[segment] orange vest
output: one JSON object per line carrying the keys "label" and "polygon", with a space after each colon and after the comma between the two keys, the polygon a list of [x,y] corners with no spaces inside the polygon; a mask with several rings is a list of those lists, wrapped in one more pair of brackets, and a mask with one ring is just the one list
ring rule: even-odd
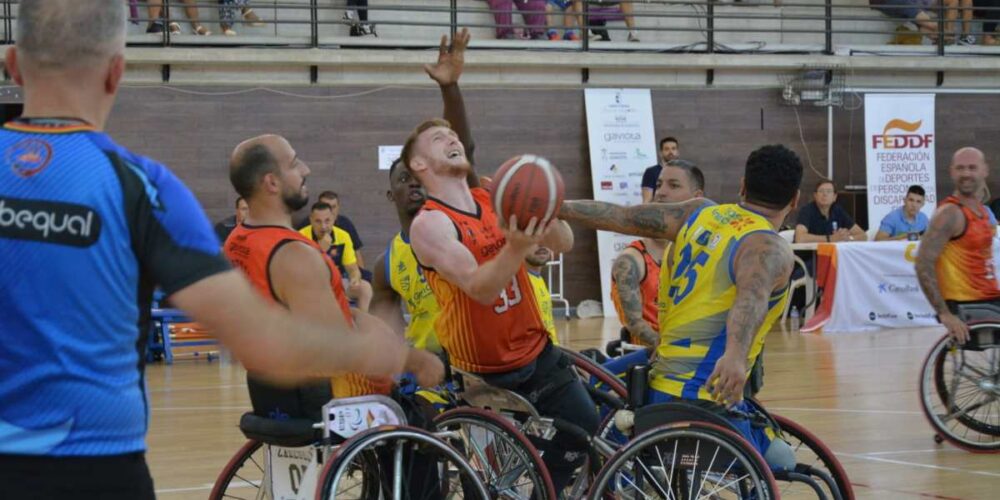
{"label": "orange vest", "polygon": [[941,203],[957,205],[961,209],[966,221],[964,233],[946,244],[937,263],[937,277],[943,299],[951,301],[978,301],[991,300],[1000,297],[1000,291],[996,278],[992,250],[993,238],[996,232],[996,227],[985,206],[980,204],[977,212],[965,206],[954,196],[950,196]]}
{"label": "orange vest", "polygon": [[[658,309],[658,301],[660,266],[650,254],[642,240],[635,240],[628,247],[637,249],[643,257],[645,268],[645,274],[643,279],[640,283],[640,291],[643,307],[643,318],[651,327],[655,331],[659,332]],[[620,297],[617,284],[612,277],[611,297],[619,319],[623,325],[627,325],[626,317],[620,302]],[[632,336],[631,342],[648,347],[654,347],[647,345],[637,336]]]}
{"label": "orange vest", "polygon": [[[437,299],[440,310],[435,326],[439,342],[448,353],[452,364],[460,369],[478,373],[500,373],[523,367],[536,358],[548,342],[548,333],[542,320],[539,307],[526,269],[523,263],[512,280],[491,305],[482,305],[430,268],[424,268],[427,281]],[[429,198],[422,209],[440,211],[453,222],[460,243],[468,249],[480,265],[492,259],[506,243],[491,204],[489,192],[481,188],[475,188],[471,191],[477,207],[477,213],[468,213],[452,207],[434,198]]]}
{"label": "orange vest", "polygon": [[[224,244],[224,251],[227,257],[236,267],[240,268],[256,289],[266,298],[275,303],[281,303],[274,293],[269,276],[269,267],[272,256],[279,247],[290,242],[302,242],[316,249],[322,256],[330,272],[330,286],[342,313],[349,323],[353,323],[347,298],[343,289],[341,274],[329,256],[314,242],[292,229],[279,226],[249,226],[240,224],[234,229]],[[332,392],[335,398],[339,398],[373,394],[390,394],[393,380],[384,378],[372,378],[350,373],[332,378]]]}

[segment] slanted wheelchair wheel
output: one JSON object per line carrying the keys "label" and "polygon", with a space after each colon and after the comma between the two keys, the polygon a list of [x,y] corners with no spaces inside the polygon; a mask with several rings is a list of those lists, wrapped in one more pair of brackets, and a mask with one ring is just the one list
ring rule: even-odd
{"label": "slanted wheelchair wheel", "polygon": [[432,499],[466,499],[485,500],[489,498],[486,488],[475,471],[460,453],[428,432],[413,428],[388,428],[382,427],[358,434],[337,448],[324,467],[317,488],[316,498],[324,500],[378,500],[386,498],[400,498],[405,500]]}
{"label": "slanted wheelchair wheel", "polygon": [[436,429],[440,432],[448,432],[452,435],[445,438],[452,446],[461,452],[483,480],[492,498],[503,499],[518,499],[553,500],[557,498],[550,476],[538,452],[531,442],[507,420],[499,414],[479,408],[461,407],[443,413],[434,419]]}
{"label": "slanted wheelchair wheel", "polygon": [[[956,446],[974,452],[995,453],[1000,451],[1000,346],[994,342],[967,348],[959,347],[946,335],[935,344],[928,355],[922,368],[920,383],[921,403],[926,417],[939,436]],[[970,334],[975,337],[996,339],[1000,324],[991,322],[970,324]]]}
{"label": "slanted wheelchair wheel", "polygon": [[261,442],[254,440],[248,440],[229,461],[218,477],[209,496],[209,500],[219,500],[228,498],[241,499],[254,499],[267,497],[262,492],[262,488],[266,489],[265,460],[266,450]]}
{"label": "slanted wheelchair wheel", "polygon": [[608,461],[597,477],[588,497],[592,500],[611,498],[620,499],[744,499],[767,500],[776,498],[777,488],[772,474],[761,456],[741,437],[732,431],[713,424],[694,422],[681,422],[656,428],[638,436]]}
{"label": "slanted wheelchair wheel", "polygon": [[[846,471],[833,452],[816,436],[799,424],[781,415],[771,414],[770,416],[781,430],[784,438],[795,453],[796,461],[799,465],[798,469],[808,468],[819,472],[833,481],[833,485],[827,484],[824,493],[831,499],[855,500],[854,493]],[[804,490],[805,486],[800,487],[794,483],[790,486],[779,484],[780,495],[785,498],[799,498],[811,496],[814,492],[810,489]],[[830,490],[835,487],[839,495]],[[808,469],[800,472],[808,474]],[[798,494],[801,490],[802,495]]]}

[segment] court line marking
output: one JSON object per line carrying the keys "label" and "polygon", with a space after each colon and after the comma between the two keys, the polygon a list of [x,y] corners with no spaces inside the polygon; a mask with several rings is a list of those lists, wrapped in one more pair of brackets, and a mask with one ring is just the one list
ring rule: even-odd
{"label": "court line marking", "polygon": [[858,459],[899,465],[906,466],[953,472],[957,472],[990,477],[996,477],[1000,478],[1000,473],[984,471],[964,469],[953,467],[926,464],[876,457],[863,454],[855,454],[840,452],[835,453],[839,455]]}
{"label": "court line marking", "polygon": [[877,456],[898,454],[935,453],[944,453],[946,452],[951,453],[958,452],[965,453],[964,450],[943,447],[941,448],[930,449],[908,450],[880,451],[876,452],[867,452],[861,454],[868,456]]}
{"label": "court line marking", "polygon": [[214,487],[214,483],[207,483],[203,485],[198,487],[173,488],[165,489],[156,489],[155,492],[158,495],[162,494],[177,493],[197,491],[209,490]]}
{"label": "court line marking", "polygon": [[906,415],[923,415],[923,413],[918,411],[892,410],[857,409],[822,408],[779,407],[775,407],[768,405],[768,410],[781,411],[817,412],[857,413],[860,414],[883,414]]}

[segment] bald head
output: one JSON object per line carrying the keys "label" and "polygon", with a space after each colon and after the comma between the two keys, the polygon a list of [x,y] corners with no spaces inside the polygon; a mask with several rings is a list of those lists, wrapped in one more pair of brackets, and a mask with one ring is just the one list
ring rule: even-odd
{"label": "bald head", "polygon": [[976,197],[985,187],[985,180],[988,174],[988,167],[983,152],[973,147],[964,147],[959,149],[953,154],[949,170],[950,175],[958,193],[968,197]]}
{"label": "bald head", "polygon": [[230,157],[230,180],[237,193],[242,197],[248,199],[252,197],[262,178],[269,173],[278,173],[279,165],[275,152],[284,147],[290,148],[288,142],[281,136],[269,134],[255,137],[244,141],[237,145]]}
{"label": "bald head", "polygon": [[124,52],[126,27],[126,3],[120,0],[21,0],[17,17],[16,46],[22,60],[36,67],[47,69],[67,69],[86,68]]}

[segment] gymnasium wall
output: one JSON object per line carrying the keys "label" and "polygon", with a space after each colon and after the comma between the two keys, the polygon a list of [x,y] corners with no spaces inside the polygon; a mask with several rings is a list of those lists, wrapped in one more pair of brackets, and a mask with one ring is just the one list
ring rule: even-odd
{"label": "gymnasium wall", "polygon": [[[109,131],[121,144],[168,164],[192,188],[213,221],[231,214],[235,197],[227,178],[227,156],[242,139],[268,132],[283,134],[313,170],[308,182],[312,195],[329,188],[342,194],[343,212],[354,220],[366,244],[364,255],[371,263],[399,226],[393,209],[386,200],[387,174],[377,170],[377,145],[400,144],[420,120],[441,114],[440,92],[432,88],[289,88],[280,93],[209,87],[175,89],[134,87],[123,89],[109,124]],[[654,90],[652,95],[658,136],[673,135],[681,139],[682,155],[699,163],[706,172],[708,196],[718,201],[736,201],[744,158],[759,144],[784,143],[800,154],[807,165],[805,184],[808,192],[819,175],[808,169],[808,156],[817,171],[826,173],[826,109],[798,107],[798,122],[793,109],[780,104],[777,90]],[[527,89],[507,90],[466,88],[464,93],[476,143],[478,171],[489,174],[507,158],[524,151],[544,155],[560,167],[565,179],[568,199],[592,197],[582,89]],[[944,167],[953,149],[968,144],[980,146],[995,163],[999,154],[1000,98],[988,95],[940,95],[937,106],[938,190],[945,193],[951,189]],[[840,183],[864,184],[863,109],[853,111],[853,135],[851,131],[851,112],[839,110],[835,113],[835,179]],[[566,289],[573,306],[583,299],[600,297],[594,232],[577,229],[577,248],[566,256]]]}

